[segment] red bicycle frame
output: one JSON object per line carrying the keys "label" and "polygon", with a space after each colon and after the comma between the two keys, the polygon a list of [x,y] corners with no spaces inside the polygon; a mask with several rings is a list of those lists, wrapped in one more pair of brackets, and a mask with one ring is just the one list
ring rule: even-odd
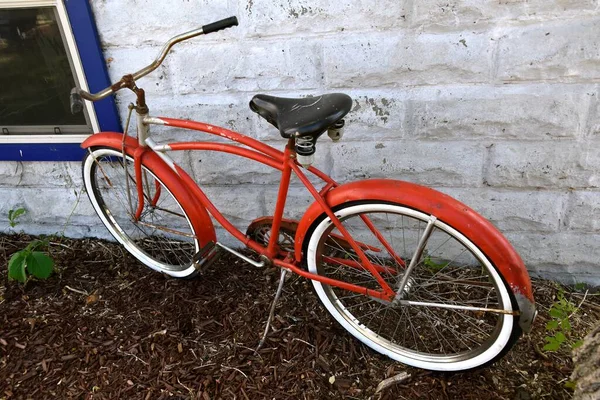
{"label": "red bicycle frame", "polygon": [[[309,167],[308,171],[324,181],[325,185],[319,192],[302,171],[295,159],[294,143],[292,138],[283,152],[244,135],[216,126],[204,123],[160,117],[148,119],[147,122],[153,124],[163,124],[168,126],[199,131],[219,136],[246,146],[246,148],[230,144],[203,142],[187,142],[171,143],[154,147],[139,147],[134,154],[135,169],[141,173],[141,166],[144,153],[148,151],[174,151],[199,150],[218,151],[232,154],[256,161],[268,166],[282,171],[282,175],[275,208],[269,243],[266,247],[248,237],[224,217],[190,176],[180,167],[173,162],[174,168],[184,185],[190,190],[200,203],[225,229],[246,246],[266,257],[277,266],[288,269],[304,277],[322,282],[326,284],[385,300],[394,299],[395,291],[382,277],[380,272],[391,272],[391,269],[372,264],[363,251],[364,245],[356,242],[340,222],[326,202],[324,196],[338,184],[326,174],[314,167]],[[378,291],[311,273],[299,267],[299,263],[288,256],[283,259],[277,258],[279,252],[277,241],[282,220],[292,172],[299,178],[321,207],[321,211],[329,217],[344,239],[360,258],[362,265],[344,260],[336,260],[353,268],[365,268],[375,277],[382,289]],[[394,258],[404,263],[392,250],[390,246],[367,218],[363,217],[364,221]],[[140,194],[139,211],[143,208],[144,197]],[[138,190],[142,191],[140,179],[135,179],[138,183]]]}
{"label": "red bicycle frame", "polygon": [[[326,185],[319,191],[313,186],[295,160],[295,154],[290,142],[283,152],[241,134],[227,129],[204,123],[166,118],[144,118],[146,124],[158,124],[199,131],[215,135],[246,146],[242,147],[230,144],[203,142],[184,142],[149,146],[141,145],[134,138],[126,137],[119,133],[104,133],[93,135],[83,143],[82,147],[109,145],[120,149],[124,140],[127,154],[133,157],[136,171],[141,174],[141,165],[151,163],[170,177],[170,183],[179,185],[181,195],[194,197],[191,201],[197,205],[189,210],[192,219],[197,218],[200,222],[198,231],[210,237],[215,235],[209,213],[228,231],[245,245],[269,260],[275,265],[292,271],[301,276],[343,289],[388,301],[394,300],[395,292],[381,277],[381,273],[395,273],[390,268],[374,264],[368,260],[363,249],[379,251],[356,241],[349,235],[333,212],[333,208],[348,201],[367,200],[399,203],[435,215],[446,223],[471,237],[476,246],[497,261],[496,265],[513,290],[521,313],[520,324],[527,330],[533,319],[535,309],[530,279],[522,261],[512,246],[491,223],[463,204],[437,191],[408,182],[388,180],[367,180],[340,185],[320,170],[309,166],[308,171],[322,180]],[[240,231],[222,215],[188,174],[165,155],[166,151],[198,150],[219,151],[247,158],[281,171],[282,175],[274,216],[270,241],[266,247],[248,237]],[[377,280],[382,289],[374,290],[308,272],[300,267],[302,259],[302,244],[311,225],[323,212],[328,216],[343,238],[359,257],[362,265],[341,259],[327,260],[340,263],[348,267],[368,270]],[[316,200],[307,210],[297,226],[294,256],[288,254],[282,258],[278,258],[277,243],[292,171],[296,174]],[[400,265],[404,267],[404,261],[394,253],[391,247],[365,216],[363,220],[381,244]]]}

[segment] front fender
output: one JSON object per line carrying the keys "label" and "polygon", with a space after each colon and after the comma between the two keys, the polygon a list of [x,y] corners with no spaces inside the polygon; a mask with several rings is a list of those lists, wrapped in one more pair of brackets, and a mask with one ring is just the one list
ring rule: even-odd
{"label": "front fender", "polygon": [[[103,132],[95,134],[89,136],[86,140],[82,142],[81,147],[85,149],[96,146],[104,146],[119,149],[122,147],[123,135],[124,134],[112,132]],[[130,148],[133,152],[139,145],[137,139],[129,136],[125,136],[125,142],[126,148]],[[133,156],[133,153],[130,154]]]}
{"label": "front fender", "polygon": [[[516,298],[520,312],[519,322],[524,331],[529,331],[535,315],[535,308],[530,278],[522,260],[510,243],[492,224],[469,207],[442,193],[426,187],[403,181],[379,179],[372,179],[344,184],[329,191],[324,198],[331,208],[350,201],[371,200],[393,202],[434,215],[440,220],[456,229],[467,237],[487,255],[510,286]],[[299,223],[295,240],[295,253],[296,261],[301,261],[304,240],[313,223],[324,212],[316,201],[308,209]]]}
{"label": "front fender", "polygon": [[[206,209],[200,202],[183,183],[179,175],[153,151],[150,150],[143,153],[143,164],[151,170],[164,183],[177,199],[185,210],[193,227],[201,247],[216,241],[216,233],[211,219]],[[123,134],[111,132],[105,132],[92,135],[85,140],[80,146],[85,149],[92,147],[109,147],[118,150],[122,150]],[[127,136],[125,139],[125,150],[127,154],[133,158],[135,151],[140,147],[137,139]]]}

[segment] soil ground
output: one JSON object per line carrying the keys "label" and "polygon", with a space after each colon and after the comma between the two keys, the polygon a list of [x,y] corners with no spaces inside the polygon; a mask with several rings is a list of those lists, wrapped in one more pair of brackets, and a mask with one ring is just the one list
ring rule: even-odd
{"label": "soil ground", "polygon": [[[427,372],[396,363],[364,346],[337,325],[320,305],[307,280],[297,277],[289,279],[277,308],[275,321],[264,347],[257,353],[253,350],[259,343],[280,273],[274,269],[257,269],[234,257],[225,256],[194,280],[171,279],[145,268],[115,244],[97,240],[51,239],[48,250],[56,262],[56,273],[46,281],[30,280],[25,286],[7,279],[6,265],[11,254],[27,245],[32,238],[24,235],[4,236],[0,240],[0,399],[291,399],[543,399],[571,398],[568,382],[573,367],[568,346],[557,352],[542,351],[550,307],[562,289],[567,299],[580,308],[570,317],[572,328],[567,340],[581,339],[600,317],[600,297],[591,291],[563,288],[552,282],[534,280],[535,295],[540,312],[532,333],[523,337],[503,359],[493,365],[474,372],[448,374]],[[380,382],[403,372],[410,374],[410,378],[375,393]]]}

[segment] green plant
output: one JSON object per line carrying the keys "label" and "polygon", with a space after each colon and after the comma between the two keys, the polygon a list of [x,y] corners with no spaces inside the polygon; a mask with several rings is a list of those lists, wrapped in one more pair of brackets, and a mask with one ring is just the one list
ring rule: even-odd
{"label": "green plant", "polygon": [[21,215],[25,214],[26,212],[25,208],[20,207],[22,208],[15,209],[17,210],[10,209],[8,213],[9,225],[13,228],[19,224],[18,219]]}
{"label": "green plant", "polygon": [[47,242],[41,241],[32,241],[25,249],[15,252],[11,257],[8,263],[8,275],[9,279],[16,280],[23,283],[27,281],[29,274],[40,279],[46,279],[52,274],[54,267],[54,260],[42,251],[36,251],[39,247],[47,245]]}
{"label": "green plant", "polygon": [[575,348],[582,345],[582,340],[574,340],[570,337],[571,327],[572,329],[570,318],[577,312],[578,308],[573,302],[565,298],[563,290],[559,290],[557,294],[557,299],[552,305],[549,311],[551,319],[546,325],[546,331],[551,335],[545,337],[546,344],[544,345],[543,350],[548,351],[557,351],[562,345],[570,345],[571,348]]}
{"label": "green plant", "polygon": [[427,268],[428,266],[429,270],[435,272],[439,271],[448,265],[448,264],[449,263],[444,261],[440,263],[437,263],[428,255],[427,254],[423,260],[423,263]]}

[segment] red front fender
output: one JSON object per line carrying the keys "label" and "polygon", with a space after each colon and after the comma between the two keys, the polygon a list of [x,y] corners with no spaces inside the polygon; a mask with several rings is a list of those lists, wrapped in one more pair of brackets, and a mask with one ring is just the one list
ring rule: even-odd
{"label": "red front fender", "polygon": [[[512,289],[517,301],[521,313],[520,324],[527,331],[535,315],[535,309],[530,278],[522,260],[510,243],[492,224],[469,207],[442,193],[422,186],[402,181],[378,179],[360,181],[342,185],[333,189],[326,194],[326,201],[331,208],[350,201],[367,200],[390,201],[416,209],[428,214],[434,215],[440,220],[456,229],[467,237],[490,258]],[[313,223],[323,212],[319,204],[315,202],[308,209],[299,223],[295,240],[295,255],[297,262],[302,260],[302,247],[307,233]]]}
{"label": "red front fender", "polygon": [[[119,133],[111,132],[104,132],[95,134],[89,136],[86,140],[82,142],[81,147],[85,149],[95,146],[105,146],[117,149],[120,149],[122,146],[123,134]],[[131,148],[133,152],[139,145],[137,139],[127,136],[125,139],[125,143],[127,148]],[[130,154],[133,156],[133,153]]]}
{"label": "red front fender", "polygon": [[[199,242],[201,248],[211,241],[216,241],[216,235],[212,221],[207,211],[202,205],[191,193],[183,183],[177,173],[172,169],[154,152],[150,150],[142,154],[143,160],[143,165],[149,168],[169,189],[181,204],[190,219]],[[109,147],[120,151],[122,147],[123,134],[110,132],[104,132],[92,135],[85,140],[81,145],[82,148],[96,147]],[[135,151],[139,146],[137,139],[130,137],[125,137],[125,149],[128,155],[133,158]]]}

